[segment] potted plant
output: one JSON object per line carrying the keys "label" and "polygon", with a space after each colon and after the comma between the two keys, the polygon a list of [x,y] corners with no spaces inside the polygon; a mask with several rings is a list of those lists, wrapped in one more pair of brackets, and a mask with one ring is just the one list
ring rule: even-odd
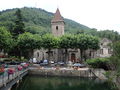
{"label": "potted plant", "polygon": [[5,67],[0,67],[0,75],[4,74],[4,70],[5,72],[4,68]]}
{"label": "potted plant", "polygon": [[19,65],[17,68],[18,68],[18,71],[20,71],[24,68],[23,67]]}
{"label": "potted plant", "polygon": [[8,74],[14,74],[15,70],[14,68],[9,68],[8,70]]}

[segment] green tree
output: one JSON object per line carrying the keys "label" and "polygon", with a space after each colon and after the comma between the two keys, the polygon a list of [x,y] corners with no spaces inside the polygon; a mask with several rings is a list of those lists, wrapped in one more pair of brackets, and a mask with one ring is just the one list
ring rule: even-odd
{"label": "green tree", "polygon": [[118,73],[120,77],[120,41],[116,41],[118,42],[114,42],[111,46],[113,50],[113,54],[110,58],[110,65],[112,70],[116,71],[117,75]]}
{"label": "green tree", "polygon": [[114,56],[116,56],[120,58],[120,41],[118,41],[112,44],[114,45],[112,46],[113,48],[113,52]]}
{"label": "green tree", "polygon": [[109,58],[110,60],[109,65],[112,71],[113,72],[110,72],[108,76],[110,77],[107,79],[111,79],[110,78],[115,81],[115,82],[119,89],[120,89],[120,85],[119,87],[120,83],[120,41],[116,41],[118,42],[114,42],[111,46],[113,50],[113,55]]}
{"label": "green tree", "polygon": [[95,37],[90,35],[83,34],[79,34],[78,36],[77,34],[77,48],[81,49],[80,50],[80,52],[81,56],[80,54],[81,58],[79,59],[83,60],[83,56],[85,55],[85,50],[90,49],[91,49],[95,50],[99,48],[99,42],[98,38]]}
{"label": "green tree", "polygon": [[0,49],[5,49],[3,50],[7,52],[12,48],[13,44],[13,41],[12,36],[8,30],[4,27],[0,27]]}
{"label": "green tree", "polygon": [[36,49],[40,49],[41,47],[41,41],[42,41],[40,36],[39,35],[35,35],[27,32],[26,33],[19,35],[17,42],[18,42],[17,45],[20,51],[20,56],[24,56],[28,58],[30,57],[31,59],[33,56],[33,50]]}
{"label": "green tree", "polygon": [[[89,36],[89,49],[94,52],[98,49],[100,48],[99,45],[99,41],[100,41],[98,37],[93,36]],[[90,53],[91,53],[91,52],[90,51]],[[94,56],[93,55],[93,57],[94,57]]]}
{"label": "green tree", "polygon": [[50,60],[51,54],[52,54],[51,49],[58,48],[59,40],[58,38],[53,36],[54,35],[48,34],[44,35],[42,37],[42,46],[44,49],[48,49],[48,60]]}
{"label": "green tree", "polygon": [[68,61],[68,49],[71,48],[73,49],[76,48],[76,43],[77,39],[75,35],[67,34],[60,37],[60,39],[59,48],[64,49],[65,49],[65,56],[64,61]]}
{"label": "green tree", "polygon": [[15,24],[13,32],[14,37],[16,37],[20,34],[24,33],[25,31],[24,27],[25,29],[25,26],[23,22],[23,17],[21,13],[21,11],[22,10],[18,9],[15,14],[16,16]]}

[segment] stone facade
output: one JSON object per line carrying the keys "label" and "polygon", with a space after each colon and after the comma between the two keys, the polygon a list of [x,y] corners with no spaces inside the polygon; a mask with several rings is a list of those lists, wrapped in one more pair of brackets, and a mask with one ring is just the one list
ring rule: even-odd
{"label": "stone facade", "polygon": [[[55,61],[62,61],[67,62],[68,59],[68,61],[76,62],[80,62],[81,61],[80,58],[80,50],[78,49],[68,49],[68,58],[65,60],[64,61],[65,55],[65,50],[63,49],[53,49],[50,54],[51,54],[50,60]],[[87,50],[86,49],[85,54],[84,58],[86,59],[89,58],[104,57],[108,57],[112,55],[112,51],[108,45],[109,43],[113,43],[111,41],[106,38],[102,38],[104,39],[101,39],[100,44],[100,49],[96,51],[91,50]],[[58,8],[54,16],[55,17],[51,20],[51,24],[52,34],[55,36],[60,36],[64,35],[64,21],[59,11],[59,10]],[[48,51],[43,49],[39,50],[34,50],[34,56],[33,54],[34,58],[36,58],[37,60],[41,60],[48,59]]]}
{"label": "stone facade", "polygon": [[112,41],[106,38],[103,38],[100,42],[100,49],[96,51],[96,57],[110,57],[111,56],[113,51],[112,50],[109,45],[111,42],[112,44]]}
{"label": "stone facade", "polygon": [[54,17],[51,21],[52,33],[54,36],[60,36],[64,35],[64,21],[60,13],[59,9],[58,8],[55,14],[54,13]]}

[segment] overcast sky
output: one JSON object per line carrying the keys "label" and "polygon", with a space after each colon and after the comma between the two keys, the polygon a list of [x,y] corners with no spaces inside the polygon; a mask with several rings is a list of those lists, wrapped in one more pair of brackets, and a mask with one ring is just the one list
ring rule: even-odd
{"label": "overcast sky", "polygon": [[50,12],[56,13],[55,12],[57,8],[58,7],[63,17],[68,18],[74,20],[91,28],[97,28],[99,30],[107,30],[105,29],[114,30],[120,32],[120,0],[0,0],[0,11],[3,10],[13,8],[20,7],[35,7],[44,9]]}

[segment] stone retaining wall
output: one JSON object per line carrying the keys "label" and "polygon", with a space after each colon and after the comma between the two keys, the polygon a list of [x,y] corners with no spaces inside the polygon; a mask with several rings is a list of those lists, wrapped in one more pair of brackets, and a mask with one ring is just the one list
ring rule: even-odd
{"label": "stone retaining wall", "polygon": [[42,69],[36,68],[32,68],[30,69],[29,70],[29,75],[34,75],[47,76],[60,76],[73,77],[71,76],[78,77],[96,77],[91,71],[90,69],[80,69],[76,70],[72,69]]}

